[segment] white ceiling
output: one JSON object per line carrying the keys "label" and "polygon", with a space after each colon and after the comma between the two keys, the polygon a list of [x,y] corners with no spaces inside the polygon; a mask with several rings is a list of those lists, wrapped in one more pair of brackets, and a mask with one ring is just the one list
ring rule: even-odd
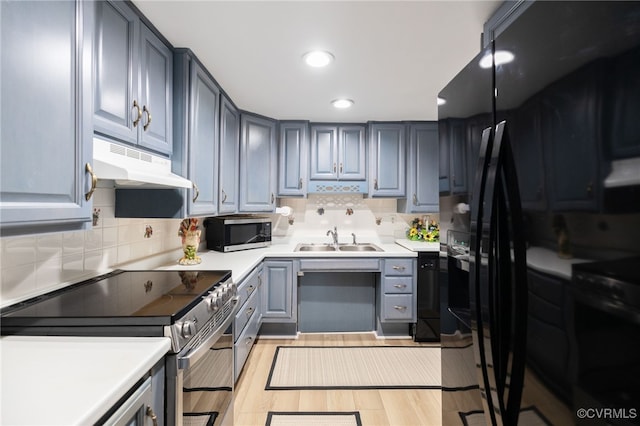
{"label": "white ceiling", "polygon": [[[500,4],[502,0],[396,1],[286,1],[134,0],[135,4],[174,46],[191,48],[239,108],[278,119],[305,119],[313,121],[350,122],[437,119],[436,95],[479,51],[483,24]],[[315,48],[333,52],[335,60],[327,69],[313,69],[305,66],[301,58],[304,53]],[[339,97],[348,97],[356,102],[350,110],[334,110],[329,101]]]}

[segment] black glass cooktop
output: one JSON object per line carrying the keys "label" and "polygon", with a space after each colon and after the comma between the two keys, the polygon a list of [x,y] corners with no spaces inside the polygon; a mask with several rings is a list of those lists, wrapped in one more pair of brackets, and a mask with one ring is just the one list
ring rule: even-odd
{"label": "black glass cooktop", "polygon": [[620,259],[604,261],[573,264],[573,271],[587,273],[592,275],[614,279],[627,284],[633,284],[640,285],[640,256]]}
{"label": "black glass cooktop", "polygon": [[1,322],[3,326],[20,322],[37,322],[44,325],[49,321],[53,325],[63,322],[94,323],[101,318],[119,319],[137,318],[141,321],[169,324],[181,317],[200,301],[202,296],[219,284],[231,277],[231,271],[122,271],[118,270],[24,302],[10,307],[3,310]]}

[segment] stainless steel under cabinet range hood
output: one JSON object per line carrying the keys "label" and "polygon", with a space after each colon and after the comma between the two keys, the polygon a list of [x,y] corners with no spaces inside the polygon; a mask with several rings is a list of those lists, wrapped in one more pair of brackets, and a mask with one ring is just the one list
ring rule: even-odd
{"label": "stainless steel under cabinet range hood", "polygon": [[145,152],[107,141],[98,137],[93,138],[93,164],[94,171],[99,180],[113,180],[116,187],[133,189],[138,188],[193,188],[192,182],[171,172],[171,160]]}
{"label": "stainless steel under cabinet range hood", "polygon": [[604,181],[604,187],[609,188],[640,185],[640,157],[633,158],[630,158],[611,161],[611,171]]}

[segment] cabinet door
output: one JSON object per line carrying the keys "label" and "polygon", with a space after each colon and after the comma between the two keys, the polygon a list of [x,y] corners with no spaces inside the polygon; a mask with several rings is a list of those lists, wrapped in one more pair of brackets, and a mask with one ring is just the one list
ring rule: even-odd
{"label": "cabinet door", "polygon": [[171,50],[145,25],[141,23],[141,52],[140,69],[141,81],[140,96],[142,104],[142,118],[140,122],[140,145],[158,152],[171,155],[172,151],[172,110],[173,58]]}
{"label": "cabinet door", "polygon": [[338,178],[346,180],[366,180],[366,155],[365,132],[365,126],[355,125],[353,126],[339,126],[338,131]]}
{"label": "cabinet door", "polygon": [[138,125],[141,121],[142,102],[138,94],[139,18],[128,6],[121,2],[95,1],[95,40],[94,73],[94,101],[93,110],[95,131],[135,145],[138,137]]}
{"label": "cabinet door", "polygon": [[405,166],[406,159],[405,148],[405,125],[396,123],[375,123],[370,126],[371,173],[371,179],[369,183],[369,196],[388,196],[405,197],[405,192],[406,179]]}
{"label": "cabinet door", "polygon": [[308,167],[307,154],[309,142],[307,129],[309,125],[305,122],[281,122],[279,125],[279,160],[278,191],[279,195],[288,196],[301,196],[306,194],[306,190]]}
{"label": "cabinet door", "polygon": [[310,179],[318,180],[331,179],[336,179],[338,176],[337,168],[338,158],[338,130],[336,126],[324,125],[311,125],[311,156]]}
{"label": "cabinet door", "polygon": [[240,119],[238,111],[228,99],[223,94],[221,103],[220,126],[220,148],[219,177],[220,181],[219,188],[219,213],[235,213],[238,208],[238,198],[239,176],[238,168],[239,164],[240,128]]}
{"label": "cabinet door", "polygon": [[600,64],[596,63],[568,76],[546,89],[543,95],[542,124],[546,166],[551,170],[547,178],[551,210],[596,210],[598,205],[600,172],[599,171],[599,154],[600,127],[598,118],[600,113],[600,92],[597,86]]}
{"label": "cabinet door", "polygon": [[409,191],[407,195],[408,200],[411,206],[411,212],[437,212],[439,207],[438,168],[439,157],[438,152],[439,144],[437,123],[416,124],[410,126],[410,152],[408,157],[409,169]]}
{"label": "cabinet door", "polygon": [[478,169],[478,165],[482,135],[483,131],[487,128],[492,126],[492,118],[491,114],[480,114],[482,115],[475,116],[467,121],[467,134],[466,138],[467,142],[466,152],[467,168],[467,187],[469,192],[472,193],[475,187],[476,173]]}
{"label": "cabinet door", "polygon": [[450,131],[448,122],[446,120],[438,121],[439,154],[439,192],[445,193],[450,191],[449,148],[449,135]]}
{"label": "cabinet door", "polygon": [[240,175],[240,210],[246,212],[273,211],[275,207],[275,185],[276,155],[275,122],[267,119],[244,113],[241,117]]}
{"label": "cabinet door", "polygon": [[188,157],[189,167],[189,179],[194,183],[196,188],[190,199],[189,216],[216,214],[217,210],[217,171],[215,166],[218,160],[217,156],[218,146],[218,111],[220,91],[204,69],[194,61],[190,62],[190,112],[189,116],[190,126]]}
{"label": "cabinet door", "polygon": [[610,80],[612,86],[611,93],[612,104],[611,109],[607,108],[611,115],[605,118],[605,122],[610,123],[610,139],[612,153],[614,158],[627,158],[640,155],[640,115],[640,78],[640,48],[636,47],[630,51],[615,58],[612,62],[612,68]]}
{"label": "cabinet door", "polygon": [[0,113],[0,217],[3,234],[31,232],[43,232],[59,225],[61,229],[80,229],[86,225],[90,226],[92,203],[84,198],[91,185],[91,176],[85,171],[92,158],[91,93],[92,20],[94,15],[93,2],[26,2],[2,2],[0,4],[0,86],[2,90]]}
{"label": "cabinet door", "polygon": [[466,132],[465,123],[461,120],[451,120],[449,129],[450,165],[449,169],[450,173],[450,187],[452,193],[462,193],[467,192],[466,153],[465,147],[466,143]]}
{"label": "cabinet door", "polygon": [[540,97],[534,97],[515,111],[514,118],[509,129],[518,178],[522,205],[526,210],[542,210],[546,209],[543,156],[540,113]]}
{"label": "cabinet door", "polygon": [[294,322],[297,320],[293,314],[294,299],[293,296],[294,287],[293,276],[293,261],[265,261],[265,278],[262,297],[263,303],[263,322]]}

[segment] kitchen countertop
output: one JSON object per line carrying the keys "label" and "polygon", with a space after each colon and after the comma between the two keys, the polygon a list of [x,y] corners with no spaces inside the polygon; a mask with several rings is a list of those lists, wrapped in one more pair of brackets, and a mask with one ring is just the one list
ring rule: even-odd
{"label": "kitchen countertop", "polygon": [[147,337],[143,338],[101,337],[9,336],[0,338],[0,363],[2,380],[0,386],[0,425],[75,425],[94,424],[170,350],[170,340],[166,338]]}
{"label": "kitchen countertop", "polygon": [[[326,239],[308,239],[302,240],[281,238],[274,240],[270,247],[265,248],[245,250],[227,253],[208,250],[197,252],[202,260],[201,264],[189,266],[178,265],[177,260],[181,257],[181,252],[177,252],[174,261],[162,264],[151,264],[147,261],[140,261],[122,265],[120,269],[135,270],[152,268],[162,270],[231,270],[234,282],[239,282],[243,279],[258,265],[266,258],[335,258],[343,259],[348,258],[383,258],[406,257],[417,257],[417,251],[406,248],[392,241],[388,242],[369,238],[360,242],[374,243],[384,251],[378,252],[298,252],[294,251],[297,244],[302,242],[307,243],[322,244],[326,243]],[[438,248],[433,251],[439,251],[439,242]]]}
{"label": "kitchen countertop", "polygon": [[526,255],[527,259],[527,266],[532,269],[541,272],[553,275],[570,280],[572,271],[572,264],[579,263],[589,262],[593,261],[589,259],[575,258],[566,259],[558,257],[556,252],[546,248],[540,247],[530,247],[527,251]]}

